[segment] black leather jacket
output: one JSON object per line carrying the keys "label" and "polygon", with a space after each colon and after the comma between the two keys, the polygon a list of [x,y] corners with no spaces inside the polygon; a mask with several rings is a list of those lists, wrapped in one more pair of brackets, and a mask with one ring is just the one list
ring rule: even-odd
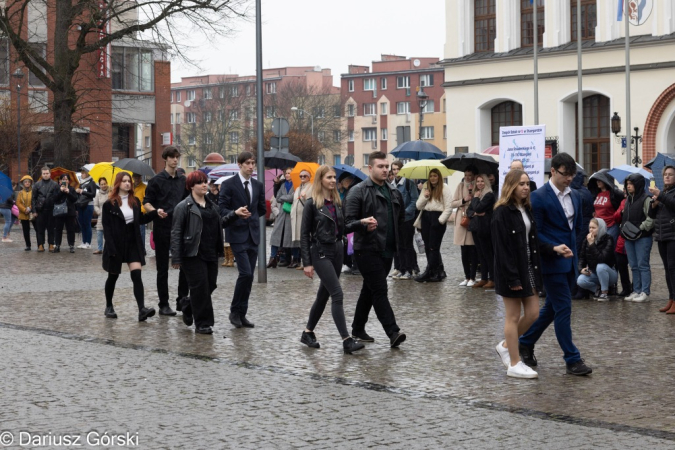
{"label": "black leather jacket", "polygon": [[[184,257],[192,257],[197,256],[201,239],[202,227],[202,217],[199,208],[190,194],[174,208],[171,232],[171,244],[172,264],[181,264]],[[224,247],[223,242],[222,232],[219,232],[217,242],[217,255],[222,256]],[[219,217],[217,206],[212,201],[205,197],[207,208],[213,208]]]}
{"label": "black leather jacket", "polygon": [[[394,224],[387,224],[388,209],[385,198],[371,178],[367,179],[351,188],[345,202],[345,234],[354,233],[354,251],[385,251],[387,231],[387,227],[393,226],[397,245],[399,241],[399,233],[402,228],[405,218],[405,211],[403,207],[403,200],[400,192],[392,187],[387,183],[383,184],[390,190],[393,212]],[[377,220],[378,226],[374,232],[368,232],[366,226],[361,224],[361,219],[373,216]]]}
{"label": "black leather jacket", "polygon": [[320,252],[323,250],[323,246],[333,245],[336,241],[341,241],[344,233],[344,219],[342,209],[336,205],[337,224],[330,213],[327,206],[323,205],[318,209],[315,204],[311,198],[306,201],[303,213],[300,238],[301,246],[301,254],[303,266],[313,266],[310,249],[313,246],[318,247]]}
{"label": "black leather jacket", "polygon": [[666,241],[675,240],[675,188],[671,188],[667,190],[662,190],[657,198],[658,204],[650,208],[649,214],[654,220],[654,237],[656,241]]}

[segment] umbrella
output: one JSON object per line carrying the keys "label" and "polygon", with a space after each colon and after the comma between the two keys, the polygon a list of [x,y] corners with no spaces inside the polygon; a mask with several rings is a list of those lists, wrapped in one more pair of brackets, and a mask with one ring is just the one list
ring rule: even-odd
{"label": "umbrella", "polygon": [[94,163],[88,163],[90,164],[86,164],[82,167],[87,170],[86,171],[90,172],[91,170],[95,165]]}
{"label": "umbrella", "polygon": [[198,171],[200,171],[207,175],[211,172],[212,168],[213,167],[206,166],[198,169]]}
{"label": "umbrella", "polygon": [[360,170],[352,166],[344,164],[338,164],[333,167],[336,173],[336,177],[339,179],[344,173],[346,173],[357,179],[361,181],[365,180],[368,176]]}
{"label": "umbrella", "polygon": [[140,160],[133,158],[125,158],[113,163],[113,166],[126,170],[139,175],[152,177],[156,174],[153,169],[146,163]]}
{"label": "umbrella", "polygon": [[265,198],[270,199],[274,194],[274,180],[278,175],[282,175],[282,172],[278,169],[268,169],[264,171],[265,175]]}
{"label": "umbrella", "polygon": [[0,203],[3,203],[7,201],[7,199],[11,198],[13,194],[12,185],[11,179],[4,173],[0,172]]}
{"label": "umbrella", "polygon": [[645,167],[651,169],[656,183],[659,188],[663,190],[663,167],[670,165],[675,166],[675,159],[671,156],[660,153],[658,153],[657,156],[646,164],[645,163]]}
{"label": "umbrella", "polygon": [[457,153],[441,161],[447,168],[458,171],[465,171],[470,166],[474,166],[478,171],[478,173],[486,174],[493,173],[493,174],[497,172],[499,165],[491,156],[475,153]]}
{"label": "umbrella", "polygon": [[320,166],[316,163],[306,162],[298,162],[291,173],[291,179],[295,188],[301,185],[299,176],[301,171],[308,171],[311,176],[312,181],[317,170]]}
{"label": "umbrella", "polygon": [[439,148],[431,144],[421,140],[409,141],[398,146],[389,153],[397,159],[413,159],[417,160],[430,159],[442,159],[446,157],[446,154],[442,152]]}
{"label": "umbrella", "polygon": [[112,162],[102,162],[96,164],[89,170],[89,174],[93,180],[97,183],[100,178],[103,176],[110,185],[114,184],[115,176],[116,178],[117,173],[124,172],[128,173],[132,176],[132,173],[126,170],[123,170],[117,167],[113,166]]}
{"label": "umbrella", "polygon": [[63,174],[67,174],[69,179],[69,185],[75,188],[79,188],[79,182],[77,176],[75,172],[61,167],[57,167],[50,170],[50,176],[52,180],[57,181]]}
{"label": "umbrella", "polygon": [[628,165],[623,165],[616,167],[607,172],[609,175],[613,176],[618,183],[623,184],[626,177],[633,173],[638,173],[645,177],[648,180],[652,179],[653,177],[652,173],[640,168],[635,167]]}
{"label": "umbrella", "polygon": [[397,175],[411,179],[428,179],[429,172],[433,169],[438,169],[443,177],[451,176],[456,171],[446,167],[442,161],[431,159],[426,160],[412,161],[405,164],[401,169]]}
{"label": "umbrella", "polygon": [[301,159],[287,152],[282,152],[278,150],[273,150],[269,151],[264,151],[264,166],[273,169],[281,169],[283,170],[290,167],[294,167]]}
{"label": "umbrella", "polygon": [[492,146],[487,148],[481,153],[491,155],[495,155],[499,156],[500,152],[500,147],[498,146]]}
{"label": "umbrella", "polygon": [[[551,172],[551,159],[553,158],[548,158],[544,160],[544,173],[550,174]],[[584,168],[577,162],[576,161],[577,173],[581,173],[584,177],[587,175]]]}
{"label": "umbrella", "polygon": [[215,184],[218,185],[223,184],[221,183],[225,181],[228,179],[233,177],[235,175],[229,175],[218,178],[215,182]]}
{"label": "umbrella", "polygon": [[[235,163],[225,164],[216,167],[211,170],[208,174],[209,178],[216,180],[223,176],[230,175],[234,175],[240,172],[239,165]],[[253,178],[257,178],[257,172],[253,172]]]}

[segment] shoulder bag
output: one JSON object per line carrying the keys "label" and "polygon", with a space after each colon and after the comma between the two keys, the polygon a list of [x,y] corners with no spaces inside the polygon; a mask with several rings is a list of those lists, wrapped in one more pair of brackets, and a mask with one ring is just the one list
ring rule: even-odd
{"label": "shoulder bag", "polygon": [[53,212],[53,216],[55,217],[59,217],[66,216],[68,212],[68,208],[67,201],[63,201],[65,202],[59,203],[54,205]]}
{"label": "shoulder bag", "polygon": [[284,202],[282,208],[285,213],[290,214],[292,209],[292,203],[288,202]]}
{"label": "shoulder bag", "polygon": [[462,217],[460,223],[461,226],[465,228],[468,228],[470,223],[471,218],[467,216],[465,211],[462,210]]}
{"label": "shoulder bag", "polygon": [[626,221],[621,227],[621,234],[626,240],[633,241],[640,239],[642,236],[643,232],[640,228],[633,224],[629,220],[630,208],[628,208]]}

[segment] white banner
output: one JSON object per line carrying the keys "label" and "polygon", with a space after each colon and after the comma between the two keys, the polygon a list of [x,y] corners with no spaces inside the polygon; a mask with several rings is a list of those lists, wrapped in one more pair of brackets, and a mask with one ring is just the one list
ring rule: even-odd
{"label": "white banner", "polygon": [[544,185],[545,138],[546,132],[546,125],[538,125],[536,126],[524,126],[500,127],[500,140],[499,183],[500,192],[505,177],[513,160],[521,160],[525,171],[529,175],[530,179],[536,183],[538,188]]}

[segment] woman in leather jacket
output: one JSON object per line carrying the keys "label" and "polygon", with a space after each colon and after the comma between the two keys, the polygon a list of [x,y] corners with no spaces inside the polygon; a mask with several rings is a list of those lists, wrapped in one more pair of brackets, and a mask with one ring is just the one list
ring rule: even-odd
{"label": "woman in leather jacket", "polygon": [[339,281],[343,260],[343,237],[345,233],[344,217],[341,206],[340,196],[336,187],[336,173],[330,166],[322,165],[315,174],[313,185],[313,197],[307,200],[303,211],[300,240],[302,261],[305,275],[312,279],[315,270],[321,281],[315,301],[311,308],[307,325],[301,336],[301,342],[312,348],[321,347],[313,331],[322,315],[329,297],[332,298],[331,313],[343,341],[343,351],[348,354],[364,348],[363,344],[354,340],[348,332],[343,308],[343,292]]}
{"label": "woman in leather jacket", "polygon": [[[214,316],[211,296],[216,287],[218,271],[218,257],[224,255],[224,248],[221,223],[218,207],[205,195],[209,192],[208,178],[202,171],[194,171],[187,176],[186,187],[190,194],[174,208],[171,237],[172,268],[181,269],[186,276],[191,296],[181,299],[181,309],[185,325],[189,326],[195,323],[195,334],[213,334]],[[231,213],[226,219],[236,218],[236,213]]]}
{"label": "woman in leather jacket", "polygon": [[69,247],[70,253],[75,253],[74,246],[75,240],[76,214],[75,203],[78,199],[78,195],[73,187],[70,186],[70,180],[68,174],[63,174],[59,180],[59,189],[54,196],[54,205],[66,202],[67,206],[67,214],[63,216],[54,217],[55,239],[55,244],[54,253],[60,252],[60,246],[62,241],[64,224],[65,225],[67,234],[67,240]]}
{"label": "woman in leather jacket", "polygon": [[[613,237],[608,231],[605,221],[600,218],[592,218],[589,224],[589,232],[583,241],[579,255],[579,268],[580,274],[577,280],[577,284],[581,288],[594,293],[594,299],[598,301],[608,301],[609,287],[617,283],[618,275],[615,269],[615,260],[614,253],[615,245]],[[596,292],[599,288],[600,292]]]}

